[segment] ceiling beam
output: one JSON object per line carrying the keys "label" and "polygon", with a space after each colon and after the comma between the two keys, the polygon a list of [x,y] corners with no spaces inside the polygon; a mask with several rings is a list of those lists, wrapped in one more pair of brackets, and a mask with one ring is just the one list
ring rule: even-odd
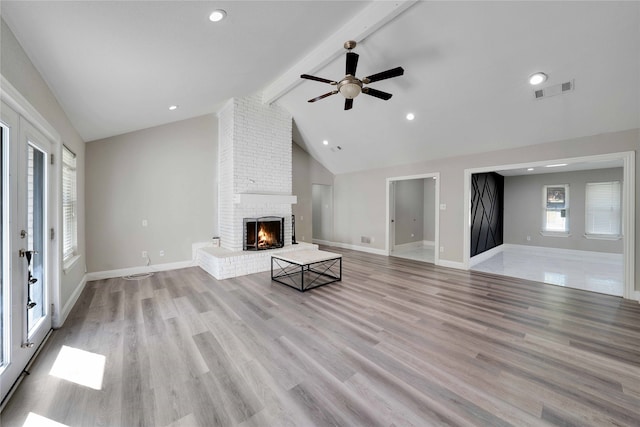
{"label": "ceiling beam", "polygon": [[417,0],[407,1],[373,1],[359,13],[302,59],[263,90],[263,103],[271,104],[302,82],[300,74],[313,74],[344,53],[343,43],[347,40],[354,40],[359,43],[417,2]]}

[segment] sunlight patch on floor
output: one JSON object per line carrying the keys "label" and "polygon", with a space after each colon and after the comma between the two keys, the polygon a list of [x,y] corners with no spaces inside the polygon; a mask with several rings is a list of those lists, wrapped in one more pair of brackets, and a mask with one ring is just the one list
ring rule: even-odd
{"label": "sunlight patch on floor", "polygon": [[63,346],[62,347],[50,372],[50,375],[97,390],[101,390],[106,360],[105,356],[71,347]]}
{"label": "sunlight patch on floor", "polygon": [[23,427],[70,427],[65,424],[59,423],[50,419],[36,414],[32,412],[30,412],[27,417],[24,424],[23,423]]}

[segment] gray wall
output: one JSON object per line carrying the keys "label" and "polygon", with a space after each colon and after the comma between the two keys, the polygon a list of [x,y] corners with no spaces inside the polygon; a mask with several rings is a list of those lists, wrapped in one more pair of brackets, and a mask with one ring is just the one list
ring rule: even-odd
{"label": "gray wall", "polygon": [[334,175],[313,158],[297,144],[294,142],[292,148],[292,193],[297,196],[297,204],[292,205],[292,212],[296,217],[296,235],[297,241],[311,243],[313,238],[312,231],[312,184],[321,184],[333,186]]}
{"label": "gray wall", "polygon": [[395,191],[395,244],[400,245],[410,243],[423,241],[424,215],[424,211],[425,205],[424,200],[425,190],[424,179],[414,179],[410,180],[394,181]]}
{"label": "gray wall", "polygon": [[[87,217],[87,265],[90,273],[145,265],[146,261],[140,256],[143,250],[148,251],[151,265],[192,260],[192,243],[208,241],[217,233],[217,118],[213,114],[87,143],[86,201]],[[142,219],[148,220],[148,227],[142,227]],[[164,258],[159,256],[161,249],[165,254]]]}
{"label": "gray wall", "polygon": [[[589,182],[622,181],[623,175],[623,168],[614,168],[562,173],[540,174],[525,176],[507,176],[504,180],[505,195],[504,200],[504,243],[602,252],[623,253],[623,247],[622,240],[615,241],[588,239],[584,238],[585,228],[585,185]],[[542,199],[543,186],[569,184],[569,237],[551,237],[541,235],[543,210]],[[526,237],[530,236],[531,240],[527,241]]]}
{"label": "gray wall", "polygon": [[[31,62],[11,31],[4,21],[0,18],[0,73],[13,85],[59,134],[63,142],[77,155],[78,232],[77,237],[80,260],[61,277],[60,302],[63,308],[84,277],[86,257],[85,230],[85,145],[45,82]],[[62,235],[61,230],[58,235]]]}
{"label": "gray wall", "polygon": [[[375,240],[367,247],[384,250],[386,223],[386,178],[440,172],[440,203],[446,205],[446,211],[440,211],[440,245],[444,250],[439,254],[441,262],[462,263],[464,242],[464,169],[495,166],[630,151],[640,151],[640,129],[624,131],[551,142],[524,147],[421,162],[407,165],[336,175],[334,186],[334,241],[347,244],[360,245],[360,236],[371,236]],[[635,252],[640,255],[640,215],[636,215]],[[636,262],[636,289],[640,289],[640,264]],[[640,173],[636,173],[636,189],[640,189]],[[640,212],[640,197],[636,197],[636,212]]]}
{"label": "gray wall", "polygon": [[435,219],[436,215],[435,210],[435,201],[436,193],[435,188],[436,180],[431,178],[426,178],[424,181],[424,213],[423,236],[423,241],[435,242],[435,225],[436,227]]}

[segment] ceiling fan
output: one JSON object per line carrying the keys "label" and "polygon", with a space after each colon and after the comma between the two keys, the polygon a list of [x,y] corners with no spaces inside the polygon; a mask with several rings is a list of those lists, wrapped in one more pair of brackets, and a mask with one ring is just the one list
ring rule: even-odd
{"label": "ceiling fan", "polygon": [[335,94],[340,93],[345,97],[345,110],[350,110],[353,105],[353,99],[362,93],[384,100],[389,100],[392,96],[392,94],[371,88],[365,85],[378,81],[400,76],[404,74],[404,69],[401,67],[394,68],[359,79],[355,76],[359,55],[351,51],[356,45],[356,41],[346,41],[343,46],[348,50],[346,56],[346,76],[339,81],[334,81],[302,73],[301,78],[327,83],[337,87],[332,91],[309,100],[307,101],[311,103]]}

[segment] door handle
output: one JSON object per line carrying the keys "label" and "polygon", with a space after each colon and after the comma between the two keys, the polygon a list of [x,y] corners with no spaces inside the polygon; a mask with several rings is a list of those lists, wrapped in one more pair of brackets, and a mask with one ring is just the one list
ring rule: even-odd
{"label": "door handle", "polygon": [[38,252],[34,250],[28,250],[20,249],[19,252],[19,257],[26,257],[28,262],[29,264],[32,257],[32,256],[38,254]]}
{"label": "door handle", "polygon": [[34,255],[38,254],[38,252],[34,250],[29,250],[19,249],[19,257],[26,257],[27,261],[27,271],[28,275],[27,280],[27,310],[31,309],[38,304],[31,299],[31,285],[35,284],[39,280],[31,275],[31,260]]}

